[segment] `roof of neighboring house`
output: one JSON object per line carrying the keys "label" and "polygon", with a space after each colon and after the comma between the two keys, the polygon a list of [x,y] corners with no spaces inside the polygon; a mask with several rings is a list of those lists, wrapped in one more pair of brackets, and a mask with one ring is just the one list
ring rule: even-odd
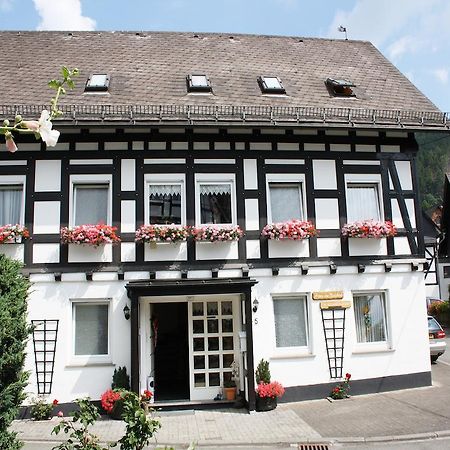
{"label": "roof of neighboring house", "polygon": [[[369,42],[292,37],[231,34],[159,32],[22,32],[2,31],[0,35],[0,65],[1,105],[37,105],[48,104],[52,91],[45,87],[49,79],[57,78],[60,66],[78,67],[81,73],[75,90],[62,99],[61,104],[84,105],[173,105],[184,108],[188,105],[203,105],[214,108],[228,106],[268,107],[345,108],[344,116],[348,114],[348,109],[429,112],[440,115],[436,106],[427,98]],[[355,86],[356,97],[343,98],[332,96],[324,83],[327,78],[350,80]],[[84,93],[85,81],[91,73],[103,73],[111,75],[108,93]],[[212,94],[186,92],[186,77],[190,74],[204,74],[209,77],[212,87]],[[280,78],[286,90],[286,95],[263,94],[257,81],[258,76],[275,76]]]}

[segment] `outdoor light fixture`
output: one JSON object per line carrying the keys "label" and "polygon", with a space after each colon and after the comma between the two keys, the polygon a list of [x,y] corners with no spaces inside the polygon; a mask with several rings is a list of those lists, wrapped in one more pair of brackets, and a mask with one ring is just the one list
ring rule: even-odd
{"label": "outdoor light fixture", "polygon": [[254,313],[256,313],[258,309],[259,303],[259,301],[255,298],[253,302],[253,307],[252,309]]}
{"label": "outdoor light fixture", "polygon": [[126,320],[129,320],[130,318],[130,309],[127,304],[126,304],[123,309],[124,316]]}

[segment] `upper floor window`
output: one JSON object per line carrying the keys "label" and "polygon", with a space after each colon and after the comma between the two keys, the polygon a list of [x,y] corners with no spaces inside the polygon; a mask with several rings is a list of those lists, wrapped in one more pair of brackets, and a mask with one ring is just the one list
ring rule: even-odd
{"label": "upper floor window", "polygon": [[329,90],[334,96],[349,97],[356,96],[354,91],[355,85],[351,81],[344,79],[337,79],[329,78],[326,80],[326,84]]}
{"label": "upper floor window", "polygon": [[0,183],[0,225],[17,224],[23,223],[23,206],[23,184],[9,184],[1,185]]}
{"label": "upper floor window", "polygon": [[294,219],[303,220],[304,214],[302,188],[302,183],[298,182],[269,182],[270,214],[270,222],[285,222]]}
{"label": "upper floor window", "polygon": [[203,74],[193,74],[187,76],[187,84],[189,92],[209,92],[212,90],[209,78]]}
{"label": "upper floor window", "polygon": [[108,90],[110,78],[108,74],[91,74],[86,83],[85,90],[86,91],[106,91]]}
{"label": "upper floor window", "polygon": [[367,220],[372,219],[378,221],[382,219],[381,208],[381,204],[379,192],[379,184],[377,183],[348,182],[346,187],[347,209],[347,218],[348,222],[352,222],[360,220]]}
{"label": "upper floor window", "polygon": [[277,348],[290,347],[304,347],[308,346],[308,327],[307,304],[307,300],[306,296],[299,296],[297,297],[274,297],[273,302],[274,310],[276,345]]}
{"label": "upper floor window", "polygon": [[357,343],[383,342],[387,341],[386,310],[385,296],[383,292],[374,292],[372,293],[363,293],[353,294],[355,320]]}
{"label": "upper floor window", "polygon": [[112,179],[111,175],[72,175],[71,180],[70,225],[75,226],[87,224],[96,224],[100,223],[110,225],[112,221],[111,210],[111,190],[110,188]]}
{"label": "upper floor window", "polygon": [[182,195],[182,184],[160,184],[150,183],[149,188],[149,224],[182,224],[182,219],[181,203]]}
{"label": "upper floor window", "polygon": [[285,88],[284,88],[280,78],[272,76],[260,76],[258,79],[259,84],[261,89],[263,93],[271,93],[284,94],[286,93]]}
{"label": "upper floor window", "polygon": [[203,176],[203,174],[198,174],[196,188],[197,192],[196,203],[197,203],[196,220],[197,224],[236,224],[235,212],[234,174],[231,180],[230,176],[225,174],[213,176]]}

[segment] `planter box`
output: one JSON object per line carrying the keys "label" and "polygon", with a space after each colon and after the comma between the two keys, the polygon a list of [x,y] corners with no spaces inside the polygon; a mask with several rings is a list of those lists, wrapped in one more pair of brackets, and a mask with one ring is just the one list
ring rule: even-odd
{"label": "planter box", "polygon": [[200,241],[196,243],[196,260],[217,260],[234,259],[238,259],[238,241],[218,242],[204,242]]}
{"label": "planter box", "polygon": [[380,256],[387,255],[387,249],[386,238],[374,239],[376,238],[348,238],[349,248],[349,256]]}
{"label": "planter box", "polygon": [[283,239],[285,240],[275,240],[269,239],[268,244],[269,258],[296,258],[309,257],[309,239],[295,240]]}
{"label": "planter box", "polygon": [[112,244],[103,244],[96,247],[90,245],[80,244],[68,244],[68,262],[112,262]]}
{"label": "planter box", "polygon": [[256,396],[256,411],[262,412],[265,411],[270,411],[276,408],[277,406],[277,398],[266,397],[262,397]]}
{"label": "planter box", "polygon": [[4,244],[0,244],[0,253],[12,259],[17,260],[23,262],[24,260],[24,244],[14,243],[6,243]]}
{"label": "planter box", "polygon": [[187,261],[187,242],[170,243],[164,242],[154,242],[150,243],[144,243],[144,261]]}

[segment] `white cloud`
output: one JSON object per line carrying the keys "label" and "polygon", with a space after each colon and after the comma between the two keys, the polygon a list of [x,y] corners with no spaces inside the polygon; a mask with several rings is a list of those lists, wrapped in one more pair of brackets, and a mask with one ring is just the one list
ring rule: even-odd
{"label": "white cloud", "polygon": [[406,53],[413,53],[421,47],[422,43],[417,41],[413,36],[406,35],[393,42],[387,49],[387,53],[392,60],[396,60],[401,56]]}
{"label": "white cloud", "polygon": [[449,70],[444,68],[440,68],[432,71],[433,75],[442,83],[446,85],[449,79]]}
{"label": "white cloud", "polygon": [[96,23],[94,19],[82,15],[81,6],[81,0],[60,0],[56,1],[52,0],[33,0],[36,9],[39,15],[41,20],[37,28],[39,30],[65,30],[90,31],[95,29]]}
{"label": "white cloud", "polygon": [[0,0],[0,11],[7,12],[7,11],[11,11],[14,0]]}

